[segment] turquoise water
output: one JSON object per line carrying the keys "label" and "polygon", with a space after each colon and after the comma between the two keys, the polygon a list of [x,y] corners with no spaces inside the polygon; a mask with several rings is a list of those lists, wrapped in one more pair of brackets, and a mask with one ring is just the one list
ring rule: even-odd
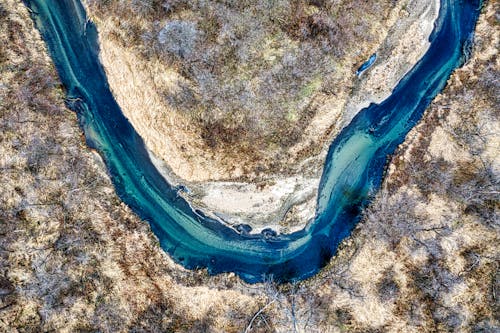
{"label": "turquoise water", "polygon": [[331,144],[320,184],[317,213],[314,221],[301,231],[277,236],[240,234],[235,230],[207,217],[201,211],[193,211],[185,200],[178,196],[176,189],[170,186],[151,163],[142,140],[122,113],[112,95],[100,61],[96,27],[86,20],[84,9],[78,0],[25,0],[26,5],[32,10],[32,16],[46,43],[62,82],[67,90],[67,105],[76,111],[89,146],[98,150],[105,161],[119,197],[140,216],[149,222],[161,245],[176,261],[188,268],[208,268],[209,273],[234,272],[249,282],[261,281],[265,275],[272,274],[276,280],[285,281],[304,279],[314,274],[329,261],[341,241],[348,236],[360,218],[363,210],[379,188],[382,180],[387,158],[404,139],[409,130],[415,125],[428,105],[444,86],[452,71],[463,63],[463,49],[466,42],[470,41],[479,12],[481,1],[462,1],[442,0],[439,16],[430,39],[431,44],[427,53],[399,83],[390,97],[379,105],[374,105],[362,110]]}

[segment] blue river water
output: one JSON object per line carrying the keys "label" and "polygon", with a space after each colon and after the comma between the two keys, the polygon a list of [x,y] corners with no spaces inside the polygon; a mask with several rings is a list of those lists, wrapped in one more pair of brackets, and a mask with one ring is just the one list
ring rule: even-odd
{"label": "blue river water", "polygon": [[377,54],[375,53],[370,56],[368,60],[361,65],[356,72],[356,75],[360,76],[359,75],[368,69],[373,65],[377,58]]}
{"label": "blue river water", "polygon": [[274,235],[269,233],[254,235],[237,231],[209,218],[200,211],[193,211],[187,202],[177,195],[177,189],[168,184],[151,162],[142,140],[123,114],[111,93],[104,70],[99,60],[99,48],[96,27],[89,21],[79,0],[24,0],[32,12],[32,17],[46,43],[61,80],[67,91],[67,106],[76,111],[88,145],[98,151],[104,159],[119,197],[141,217],[149,222],[161,245],[177,262],[188,268],[207,268],[210,273],[234,272],[248,282],[259,282],[268,274],[282,282],[307,278],[318,272],[335,253],[340,242],[347,237],[361,217],[363,210],[380,187],[388,157],[403,140],[411,128],[416,124],[431,101],[443,88],[452,71],[463,63],[463,48],[471,39],[481,6],[480,0],[442,0],[439,15],[430,38],[430,47],[427,53],[399,83],[390,97],[378,105],[373,104],[359,112],[349,125],[336,137],[329,150],[320,184],[316,218],[302,230],[290,234]]}

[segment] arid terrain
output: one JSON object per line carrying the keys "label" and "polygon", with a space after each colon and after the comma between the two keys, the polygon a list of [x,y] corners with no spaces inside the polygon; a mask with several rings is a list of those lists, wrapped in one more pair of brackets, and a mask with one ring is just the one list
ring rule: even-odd
{"label": "arid terrain", "polygon": [[[64,93],[44,46],[23,4],[16,0],[0,0],[0,201],[0,332],[403,332],[494,332],[499,330],[499,179],[500,175],[499,26],[500,6],[497,1],[486,2],[479,21],[472,53],[465,66],[454,73],[445,89],[432,103],[419,125],[413,129],[392,159],[382,188],[351,237],[344,241],[338,253],[317,276],[297,284],[276,285],[269,276],[267,283],[248,285],[232,274],[210,276],[204,271],[189,271],[174,263],[159,246],[147,223],[141,220],[117,198],[100,156],[87,148],[75,114],[64,106]],[[366,49],[354,61],[358,66],[373,50]],[[373,89],[375,97],[379,91],[367,83],[359,83],[359,89]],[[373,67],[364,77],[368,80],[381,67]],[[150,83],[137,78],[137,87]],[[165,1],[166,6],[183,2]],[[139,5],[147,1],[131,1]],[[363,102],[353,99],[352,105]]]}

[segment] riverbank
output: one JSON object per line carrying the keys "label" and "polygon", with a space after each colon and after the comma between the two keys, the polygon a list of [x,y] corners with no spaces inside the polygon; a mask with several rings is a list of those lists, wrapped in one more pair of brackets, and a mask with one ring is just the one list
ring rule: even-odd
{"label": "riverbank", "polygon": [[[335,86],[335,90],[328,93],[313,90],[308,107],[315,110],[311,119],[295,143],[277,156],[263,150],[264,157],[249,150],[243,151],[236,147],[231,153],[212,149],[204,144],[199,129],[186,115],[172,110],[158,92],[171,90],[185,79],[158,59],[143,60],[132,47],[117,43],[116,34],[123,30],[112,17],[97,15],[94,19],[100,31],[101,56],[113,92],[125,114],[145,141],[150,152],[165,162],[163,172],[173,184],[186,186],[190,191],[181,193],[191,204],[210,215],[230,225],[249,224],[256,233],[268,226],[280,233],[289,233],[303,228],[314,216],[316,209],[317,192],[327,150],[331,141],[355,113],[352,106],[359,96],[370,96],[370,89],[376,89],[375,82],[389,81],[382,93],[387,94],[411,66],[413,61],[424,53],[428,46],[426,42],[437,13],[436,0],[420,2],[414,1],[401,1],[393,8],[380,17],[367,19],[371,22],[364,33],[371,37],[358,42],[332,65],[324,65],[323,71],[329,79],[317,87]],[[381,55],[374,66],[358,80],[355,75],[355,70],[370,54],[378,51]],[[392,73],[383,67],[400,66]],[[283,126],[295,126],[291,123]],[[241,129],[238,135],[244,135]]]}
{"label": "riverbank", "polygon": [[377,51],[377,58],[376,65],[374,65],[355,82],[351,94],[346,102],[344,116],[342,120],[342,124],[348,124],[358,111],[374,103],[379,104],[389,96],[396,85],[413,67],[430,47],[429,38],[439,13],[440,5],[439,0],[432,1],[410,2],[401,12],[400,18],[388,32],[388,36]]}

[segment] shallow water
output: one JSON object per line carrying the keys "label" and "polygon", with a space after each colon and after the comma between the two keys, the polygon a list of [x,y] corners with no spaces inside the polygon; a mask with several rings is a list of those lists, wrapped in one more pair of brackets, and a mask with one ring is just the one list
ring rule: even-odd
{"label": "shallow water", "polygon": [[370,56],[370,58],[361,65],[356,72],[356,76],[357,74],[358,76],[368,69],[373,65],[377,58],[377,54],[374,54]]}
{"label": "shallow water", "polygon": [[46,42],[62,82],[67,90],[67,105],[77,112],[89,146],[98,150],[105,161],[119,197],[141,217],[149,222],[161,245],[175,260],[188,268],[207,267],[210,273],[235,272],[248,282],[261,281],[265,275],[271,274],[279,281],[300,280],[311,276],[327,263],[343,239],[348,236],[361,216],[362,210],[380,187],[388,155],[392,154],[421,116],[434,97],[441,91],[452,71],[463,63],[462,52],[465,44],[471,37],[479,12],[481,1],[464,1],[442,0],[439,17],[430,38],[431,45],[427,53],[399,83],[389,98],[378,105],[373,104],[360,112],[332,143],[327,157],[319,190],[317,214],[314,220],[302,230],[291,234],[274,236],[271,232],[264,235],[240,234],[235,230],[207,217],[201,211],[193,211],[187,202],[177,195],[177,189],[170,186],[155,168],[149,158],[142,140],[122,113],[112,95],[98,55],[99,51],[96,27],[87,21],[85,11],[78,0],[26,0],[36,24]]}

